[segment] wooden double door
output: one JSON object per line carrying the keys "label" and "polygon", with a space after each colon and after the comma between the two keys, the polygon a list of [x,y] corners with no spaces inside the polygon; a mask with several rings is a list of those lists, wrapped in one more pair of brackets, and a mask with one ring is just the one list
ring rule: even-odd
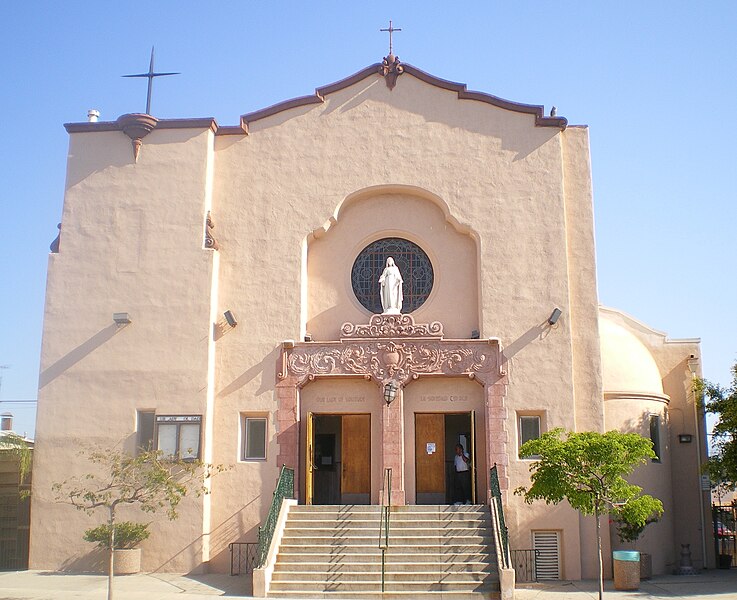
{"label": "wooden double door", "polygon": [[369,504],[371,496],[371,414],[322,414],[308,413],[307,418],[305,485],[305,504]]}
{"label": "wooden double door", "polygon": [[471,484],[471,501],[476,504],[476,467],[475,412],[471,411],[459,413],[415,413],[415,448],[416,504],[450,504],[454,502],[455,446],[460,443],[470,458]]}

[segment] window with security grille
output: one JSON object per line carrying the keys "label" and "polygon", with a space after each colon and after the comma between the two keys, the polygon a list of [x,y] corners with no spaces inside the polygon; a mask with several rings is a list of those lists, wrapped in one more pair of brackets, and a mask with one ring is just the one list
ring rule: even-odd
{"label": "window with security grille", "polygon": [[354,293],[360,304],[373,314],[379,314],[383,312],[381,301],[379,279],[386,265],[387,258],[392,257],[401,274],[403,281],[403,298],[402,313],[411,313],[421,306],[427,299],[432,289],[434,281],[433,267],[426,253],[416,244],[403,238],[383,238],[370,244],[360,252],[353,265],[351,273],[351,282]]}

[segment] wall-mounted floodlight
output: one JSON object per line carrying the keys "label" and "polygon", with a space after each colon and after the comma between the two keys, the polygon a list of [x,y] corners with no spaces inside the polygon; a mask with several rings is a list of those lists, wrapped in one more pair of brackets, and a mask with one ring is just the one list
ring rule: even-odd
{"label": "wall-mounted floodlight", "polygon": [[119,313],[113,313],[113,320],[116,324],[120,326],[129,324],[132,322],[129,313],[125,312],[121,312]]}
{"label": "wall-mounted floodlight", "polygon": [[559,319],[562,313],[560,309],[556,307],[552,312],[547,322],[551,325],[555,325]]}
{"label": "wall-mounted floodlight", "polygon": [[237,323],[238,323],[237,319],[235,315],[231,310],[228,310],[224,312],[224,317],[227,323],[230,327],[236,327]]}
{"label": "wall-mounted floodlight", "polygon": [[313,341],[313,337],[311,333],[307,332],[306,332],[304,336],[304,341],[307,342],[311,342]]}
{"label": "wall-mounted floodlight", "polygon": [[480,334],[479,330],[475,329],[471,331],[471,339],[478,339],[480,338]]}
{"label": "wall-mounted floodlight", "polygon": [[679,443],[692,443],[693,437],[691,434],[679,434],[678,437]]}

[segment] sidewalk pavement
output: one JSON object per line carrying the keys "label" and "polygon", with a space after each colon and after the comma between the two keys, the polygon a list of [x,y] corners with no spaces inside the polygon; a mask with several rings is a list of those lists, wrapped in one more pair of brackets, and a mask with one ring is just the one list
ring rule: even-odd
{"label": "sidewalk pavement", "polygon": [[[250,599],[250,578],[216,574],[204,575],[141,574],[115,577],[116,600],[212,600],[219,596],[234,598]],[[81,575],[39,571],[21,571],[17,572],[0,572],[0,600],[105,600],[107,591],[107,577],[100,575]],[[638,591],[614,591],[612,581],[605,581],[605,600],[635,599],[640,600],[670,600],[683,597],[688,600],[737,600],[737,569],[707,571],[695,576],[661,576],[642,582]],[[588,600],[597,598],[597,581],[586,580],[572,582],[560,581],[532,584],[520,584],[515,594],[516,600]]]}

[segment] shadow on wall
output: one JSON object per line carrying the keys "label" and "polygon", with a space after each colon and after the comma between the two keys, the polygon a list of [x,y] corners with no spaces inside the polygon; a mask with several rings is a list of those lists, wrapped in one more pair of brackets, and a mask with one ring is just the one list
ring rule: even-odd
{"label": "shadow on wall", "polygon": [[[261,500],[260,493],[210,532],[210,544],[215,553],[211,557],[210,563],[214,566],[215,570],[224,572],[228,569],[230,560],[228,544],[232,542],[245,541],[256,541],[257,537],[258,525],[245,530],[244,523],[247,514],[253,510],[252,506]],[[158,566],[152,569],[152,573],[166,572],[167,566],[174,562],[177,558],[193,549],[197,551],[202,545],[204,535],[200,535],[193,541],[184,547]],[[202,565],[202,567],[194,569],[190,574],[202,572],[206,565]],[[172,525],[176,527],[176,520]]]}
{"label": "shadow on wall", "polygon": [[684,397],[693,399],[691,375],[690,375],[688,358],[685,358],[678,363],[667,373],[663,379],[663,385],[665,392],[670,395],[676,390],[684,390]]}
{"label": "shadow on wall", "polygon": [[69,352],[44,370],[39,377],[39,389],[45,388],[44,387],[113,337],[113,336],[123,328],[113,323],[108,326]]}
{"label": "shadow on wall", "polygon": [[61,564],[60,571],[71,573],[107,573],[108,558],[108,554],[106,550],[96,546],[92,551],[84,554],[69,558]]}
{"label": "shadow on wall", "polygon": [[[523,159],[556,136],[561,131],[556,127],[536,128],[536,136],[520,135],[525,130],[535,126],[533,114],[519,115],[522,119],[510,120],[487,118],[474,118],[458,110],[454,103],[439,102],[432,114],[425,109],[424,103],[418,103],[415,94],[396,94],[392,94],[392,102],[398,109],[423,117],[428,123],[440,123],[457,129],[461,129],[491,137],[497,137],[503,141],[503,149],[515,153],[514,161]],[[382,100],[382,94],[371,89],[377,86],[380,88],[385,85],[384,81],[380,78],[362,82],[363,88],[351,98],[341,104],[336,102],[329,104],[321,113],[326,116],[335,111],[348,112],[355,109],[368,100],[378,101]],[[490,111],[500,111],[504,109],[487,106],[476,107],[478,112],[485,110]],[[458,99],[459,103],[480,104],[471,99]],[[401,78],[397,85],[402,86]],[[407,74],[401,77],[413,77]],[[513,133],[507,133],[512,128]]]}
{"label": "shadow on wall", "polygon": [[548,336],[550,331],[554,326],[551,326],[546,320],[531,328],[510,344],[503,348],[502,355],[502,364],[507,363],[524,348],[536,340],[541,340]]}
{"label": "shadow on wall", "polygon": [[247,384],[257,376],[262,373],[261,381],[255,394],[261,394],[273,388],[273,382],[264,383],[263,373],[266,369],[267,364],[276,365],[281,349],[281,344],[272,350],[263,360],[245,371],[234,380],[219,391],[215,396],[219,398],[225,397],[231,394]]}

